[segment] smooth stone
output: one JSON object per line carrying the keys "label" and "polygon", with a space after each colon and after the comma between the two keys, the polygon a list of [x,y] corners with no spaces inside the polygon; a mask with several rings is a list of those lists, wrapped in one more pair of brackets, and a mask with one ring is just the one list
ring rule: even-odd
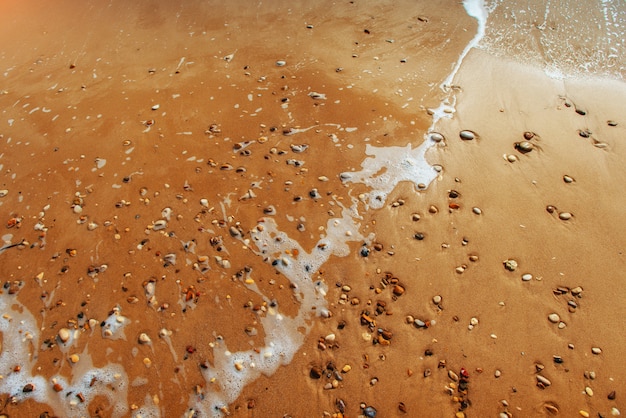
{"label": "smooth stone", "polygon": [[474,214],[480,215],[482,214],[482,210],[479,208],[478,207],[474,207],[472,210]]}
{"label": "smooth stone", "polygon": [[70,330],[66,328],[61,328],[58,333],[58,337],[61,342],[64,343],[68,342],[70,338],[71,334],[70,335]]}
{"label": "smooth stone", "polygon": [[573,183],[575,180],[571,177],[567,175],[564,175],[563,177],[563,181],[566,183]]}
{"label": "smooth stone", "polygon": [[464,130],[460,132],[460,138],[464,140],[472,140],[476,138],[476,136],[474,132],[468,130]]}
{"label": "smooth stone", "polygon": [[433,303],[437,305],[441,303],[442,299],[443,298],[439,295],[435,295],[437,296],[434,296],[432,300],[433,300]]}
{"label": "smooth stone", "polygon": [[533,144],[527,141],[523,141],[515,144],[515,148],[519,151],[525,153],[527,153],[533,150],[534,147]]}
{"label": "smooth stone", "polygon": [[443,135],[441,133],[435,132],[433,132],[428,134],[428,138],[433,141],[438,143],[443,141],[445,139]]}
{"label": "smooth stone", "polygon": [[368,418],[375,418],[377,414],[377,410],[373,407],[372,406],[368,406],[363,409],[363,415]]}
{"label": "smooth stone", "polygon": [[449,369],[448,374],[449,378],[455,382],[459,380],[459,378],[457,374],[454,371],[450,370]]}
{"label": "smooth stone", "polygon": [[395,285],[393,289],[393,294],[397,296],[402,296],[405,292],[405,288],[400,285]]}
{"label": "smooth stone", "polygon": [[548,316],[549,321],[556,324],[557,323],[560,321],[560,318],[558,314],[554,313],[550,314]]}
{"label": "smooth stone", "polygon": [[536,375],[536,377],[537,381],[547,387],[551,385],[551,381],[543,376],[541,375]]}
{"label": "smooth stone", "polygon": [[152,106],[151,109],[154,110],[158,110],[160,107],[160,105],[158,104],[156,104]]}
{"label": "smooth stone", "polygon": [[524,132],[523,136],[526,140],[530,140],[536,135],[533,132],[527,131],[525,132]]}
{"label": "smooth stone", "polygon": [[507,161],[511,162],[512,163],[518,160],[517,156],[513,155],[514,154],[510,154],[506,156]]}
{"label": "smooth stone", "polygon": [[276,66],[281,67],[286,65],[286,61],[282,60],[278,60],[277,62],[276,60]]}
{"label": "smooth stone", "polygon": [[559,219],[564,220],[568,220],[572,218],[572,214],[568,212],[563,212],[559,213]]}
{"label": "smooth stone", "polygon": [[472,317],[470,320],[470,324],[474,326],[478,325],[479,321],[476,317]]}
{"label": "smooth stone", "polygon": [[588,387],[585,387],[585,392],[589,397],[593,396],[593,391],[590,387],[586,386]]}
{"label": "smooth stone", "polygon": [[527,274],[529,273],[522,275],[522,280],[524,281],[528,281],[532,280],[532,274]]}
{"label": "smooth stone", "polygon": [[602,353],[602,349],[598,347],[592,347],[591,351],[592,351],[593,354],[598,355]]}

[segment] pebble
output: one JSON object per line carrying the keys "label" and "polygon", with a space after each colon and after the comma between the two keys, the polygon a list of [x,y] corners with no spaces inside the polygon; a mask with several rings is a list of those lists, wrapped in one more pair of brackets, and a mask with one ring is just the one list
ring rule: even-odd
{"label": "pebble", "polygon": [[494,375],[495,378],[500,378],[502,374],[503,373],[499,370],[495,370]]}
{"label": "pebble", "polygon": [[532,280],[533,277],[532,274],[527,273],[527,274],[522,275],[522,280],[524,281],[528,281]]}
{"label": "pebble", "polygon": [[541,384],[546,387],[550,386],[551,385],[551,381],[543,376],[541,375],[536,375],[537,382]]}
{"label": "pebble", "polygon": [[439,295],[437,295],[433,297],[432,300],[435,305],[439,305],[442,301],[442,297]]}
{"label": "pebble", "polygon": [[598,347],[592,347],[592,349],[591,350],[594,355],[598,355],[602,353],[602,349]]}
{"label": "pebble", "polygon": [[528,141],[521,141],[523,142],[515,143],[515,149],[523,153],[527,153],[533,150],[533,144]]}
{"label": "pebble", "polygon": [[468,130],[464,130],[459,133],[461,139],[466,140],[472,140],[476,138],[476,136],[474,132]]}
{"label": "pebble", "polygon": [[160,107],[160,105],[158,104],[156,104],[152,106],[151,109],[154,110],[158,110]]}
{"label": "pebble", "polygon": [[585,418],[589,418],[590,416],[590,415],[587,411],[583,410],[580,410],[579,413],[579,415]]}
{"label": "pebble", "polygon": [[585,387],[585,392],[589,397],[593,396],[593,391],[590,387],[586,386],[588,387]]}
{"label": "pebble", "polygon": [[505,156],[507,161],[512,163],[517,161],[518,160],[517,156],[512,154],[509,154]]}
{"label": "pebble", "polygon": [[571,213],[567,212],[562,212],[560,213],[559,214],[559,219],[563,220],[567,220],[571,219],[573,215]]}
{"label": "pebble", "polygon": [[476,317],[472,317],[470,320],[470,324],[473,326],[474,326],[478,325],[479,321]]}
{"label": "pebble", "polygon": [[523,135],[524,139],[529,140],[531,140],[535,135],[535,133],[529,131],[525,131]]}
{"label": "pebble", "polygon": [[451,380],[455,381],[455,382],[459,380],[459,378],[457,374],[453,371],[452,370],[448,370],[448,376]]}
{"label": "pebble", "polygon": [[518,265],[518,264],[515,260],[511,259],[507,259],[509,260],[504,261],[504,266],[506,270],[510,271],[514,271],[517,269]]}
{"label": "pebble", "polygon": [[393,289],[393,294],[397,296],[402,296],[405,292],[405,290],[403,286],[399,285],[395,285]]}
{"label": "pebble", "polygon": [[616,391],[614,390],[610,392],[607,396],[608,399],[611,400],[615,400],[616,396]]}
{"label": "pebble", "polygon": [[372,406],[368,406],[363,409],[363,415],[368,418],[375,418],[377,414],[377,410],[373,407]]}
{"label": "pebble", "polygon": [[3,189],[1,190],[0,191],[0,197],[4,197],[8,194],[8,190],[4,189]]}
{"label": "pebble", "polygon": [[70,362],[74,364],[78,363],[79,359],[80,361],[79,355],[75,354],[72,354],[69,358]]}
{"label": "pebble", "polygon": [[149,344],[151,341],[150,337],[145,333],[141,333],[138,338],[139,343],[142,344]]}
{"label": "pebble", "polygon": [[275,63],[277,67],[281,67],[286,65],[286,61],[282,60],[277,60],[279,61],[275,61],[277,62]]}
{"label": "pebble", "polygon": [[564,175],[563,177],[563,181],[566,183],[573,183],[575,180],[571,177],[567,175]]}
{"label": "pebble", "polygon": [[478,215],[482,214],[482,210],[480,208],[476,207],[475,207],[472,209],[473,213]]}
{"label": "pebble", "polygon": [[66,328],[61,328],[58,333],[58,337],[61,342],[64,343],[68,342],[70,338],[70,331]]}
{"label": "pebble", "polygon": [[548,317],[549,321],[553,323],[557,323],[561,320],[560,319],[559,315],[555,313],[552,313],[548,315]]}
{"label": "pebble", "polygon": [[437,132],[433,132],[429,134],[428,133],[428,138],[433,141],[438,143],[443,141],[445,139],[443,135]]}

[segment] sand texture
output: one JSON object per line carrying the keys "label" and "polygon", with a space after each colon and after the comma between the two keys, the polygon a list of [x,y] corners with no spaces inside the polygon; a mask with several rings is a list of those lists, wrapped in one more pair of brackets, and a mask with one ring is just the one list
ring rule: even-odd
{"label": "sand texture", "polygon": [[0,417],[499,417],[610,417],[625,411],[626,357],[626,238],[624,222],[626,171],[626,89],[619,33],[624,4],[588,2],[590,30],[577,33],[572,22],[585,14],[579,6],[526,5],[521,2],[375,1],[83,1],[11,1],[0,3],[0,273]]}

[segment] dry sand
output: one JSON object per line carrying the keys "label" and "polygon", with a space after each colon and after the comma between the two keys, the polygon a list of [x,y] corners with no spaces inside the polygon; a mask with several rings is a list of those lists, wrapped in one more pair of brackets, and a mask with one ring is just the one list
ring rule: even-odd
{"label": "dry sand", "polygon": [[[377,417],[515,416],[612,416],[624,410],[625,262],[624,214],[626,85],[606,79],[551,80],[541,69],[472,49],[456,75],[451,96],[439,88],[477,29],[461,4],[445,2],[269,2],[255,6],[242,2],[82,2],[7,1],[0,4],[2,59],[0,137],[0,216],[4,245],[19,244],[0,252],[2,354],[0,358],[1,412],[9,416],[145,416],[352,417],[377,411]],[[403,181],[390,194],[381,209],[368,208],[368,186],[340,180],[340,173],[360,171],[367,146],[419,146],[432,123],[431,111],[447,97],[456,97],[456,113],[435,126],[446,139],[427,150],[427,161],[443,168],[425,190]],[[283,352],[284,364],[257,377],[251,356],[237,362],[223,352],[263,353],[288,333],[295,342]],[[294,279],[299,260],[315,265],[319,244],[335,224],[351,250]],[[272,229],[273,221],[287,243],[272,254],[261,254],[253,239]],[[230,399],[224,386],[227,374],[254,376]],[[518,150],[526,132],[533,132],[528,153]],[[292,327],[277,325],[274,304]],[[213,399],[227,399],[222,410],[210,410]],[[476,133],[474,140],[461,140],[462,129]],[[514,272],[504,268],[505,259],[518,262]],[[108,336],[106,329],[116,323],[124,327]],[[63,328],[74,338],[63,343]]]}

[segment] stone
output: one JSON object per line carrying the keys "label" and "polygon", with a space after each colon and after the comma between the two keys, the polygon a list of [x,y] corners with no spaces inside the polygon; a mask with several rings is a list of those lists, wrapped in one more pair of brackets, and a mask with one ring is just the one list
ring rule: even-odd
{"label": "stone", "polygon": [[591,350],[594,355],[598,355],[602,353],[602,349],[598,347],[592,347],[592,349]]}
{"label": "stone", "polygon": [[476,134],[473,132],[469,130],[462,130],[459,134],[460,138],[464,140],[472,140],[476,138]]}
{"label": "stone", "polygon": [[503,264],[504,264],[505,269],[509,271],[514,271],[517,269],[518,265],[518,264],[515,260],[511,259],[507,259],[509,260],[505,260]]}
{"label": "stone", "polygon": [[71,334],[69,329],[65,328],[61,328],[58,333],[58,337],[61,342],[65,344],[66,343],[70,340]]}
{"label": "stone", "polygon": [[527,273],[522,275],[522,280],[524,281],[528,281],[532,280],[533,277],[532,274]]}
{"label": "stone", "polygon": [[573,183],[575,180],[571,177],[567,175],[564,175],[563,177],[563,181],[566,183]]}
{"label": "stone", "polygon": [[397,296],[402,296],[405,292],[405,290],[403,286],[399,285],[395,285],[393,289],[393,294]]}
{"label": "stone", "polygon": [[439,295],[435,295],[432,300],[435,305],[439,305],[442,301],[442,297]]}
{"label": "stone", "polygon": [[515,149],[516,149],[522,153],[527,153],[533,150],[534,147],[533,144],[528,141],[521,141],[523,142],[515,143]]}
{"label": "stone", "polygon": [[438,143],[443,141],[445,139],[443,135],[437,132],[432,132],[428,134],[428,137],[430,140]]}
{"label": "stone", "polygon": [[551,381],[545,377],[541,375],[536,375],[537,382],[545,387],[547,387],[551,385]]}
{"label": "stone", "polygon": [[478,215],[482,214],[482,210],[480,208],[476,207],[475,206],[472,210],[474,214]]}
{"label": "stone", "polygon": [[555,313],[552,313],[548,315],[548,317],[549,321],[556,324],[557,323],[561,320],[560,319],[559,315]]}
{"label": "stone", "polygon": [[585,387],[585,392],[589,397],[593,396],[593,391],[590,387],[586,386],[588,387]]}
{"label": "stone", "polygon": [[322,370],[319,366],[314,366],[310,369],[310,373],[309,374],[312,379],[320,379],[322,375],[323,371]]}
{"label": "stone", "polygon": [[141,333],[138,338],[138,342],[141,344],[149,344],[151,341],[150,337],[145,333]]}
{"label": "stone", "polygon": [[571,219],[573,215],[571,213],[567,212],[562,212],[560,213],[559,214],[559,219],[563,220],[567,220]]}

